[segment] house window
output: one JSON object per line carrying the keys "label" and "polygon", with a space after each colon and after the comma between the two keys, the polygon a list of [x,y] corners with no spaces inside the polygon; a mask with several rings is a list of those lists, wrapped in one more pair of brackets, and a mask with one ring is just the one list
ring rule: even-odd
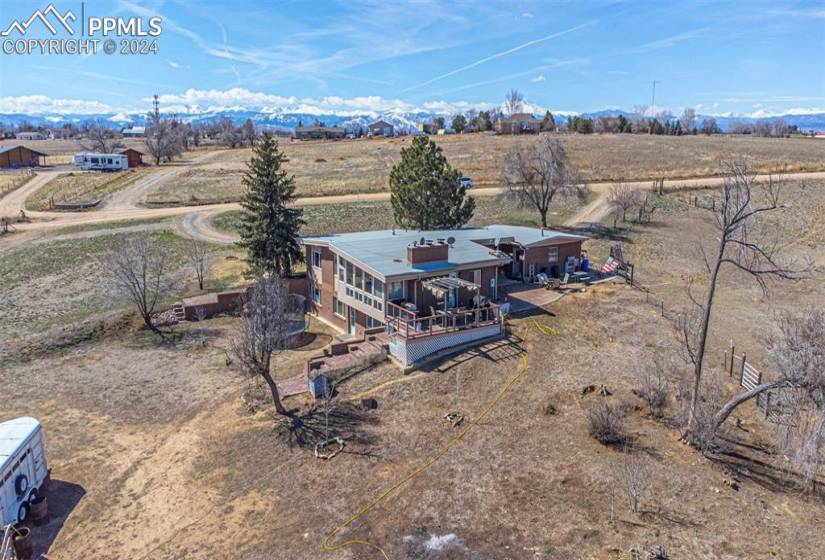
{"label": "house window", "polygon": [[398,281],[396,282],[391,282],[389,285],[389,290],[387,299],[392,300],[398,300],[404,298],[404,281]]}
{"label": "house window", "polygon": [[343,259],[338,257],[338,280],[345,283],[346,275],[346,270],[347,262]]}
{"label": "house window", "polygon": [[321,299],[321,293],[319,288],[313,285],[312,290],[312,299],[314,303],[315,304],[320,306],[322,302]]}
{"label": "house window", "polygon": [[341,318],[345,318],[345,305],[341,301],[334,297],[333,299],[334,303],[334,313]]}
{"label": "house window", "polygon": [[320,250],[316,249],[312,249],[312,266],[318,268],[322,267],[321,266],[321,254]]}
{"label": "house window", "polygon": [[557,263],[558,261],[558,248],[556,247],[551,247],[548,251],[548,262],[551,263]]}
{"label": "house window", "polygon": [[359,268],[355,268],[355,279],[354,286],[362,291],[363,289],[364,272]]}
{"label": "house window", "polygon": [[481,284],[481,271],[482,270],[478,269],[477,270],[473,270],[471,273],[471,281],[475,284],[480,286]]}
{"label": "house window", "polygon": [[382,326],[383,324],[382,322],[369,316],[367,316],[366,321],[366,327],[369,328],[374,328]]}
{"label": "house window", "polygon": [[380,298],[383,298],[383,284],[380,280],[374,279],[373,284],[373,289],[374,295],[375,295]]}
{"label": "house window", "polygon": [[346,283],[350,285],[354,285],[354,267],[352,263],[348,262],[346,264],[347,275],[346,279]]}
{"label": "house window", "polygon": [[368,293],[373,293],[373,280],[372,276],[367,273],[364,273],[364,291]]}

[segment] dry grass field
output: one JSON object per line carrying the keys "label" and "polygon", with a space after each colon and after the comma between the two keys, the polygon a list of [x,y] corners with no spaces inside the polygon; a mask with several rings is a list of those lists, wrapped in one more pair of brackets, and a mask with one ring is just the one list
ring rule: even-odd
{"label": "dry grass field", "polygon": [[22,186],[34,176],[30,171],[22,171],[20,172],[8,172],[0,173],[0,197]]}
{"label": "dry grass field", "polygon": [[[719,175],[719,160],[736,156],[741,156],[758,163],[765,172],[783,166],[789,171],[825,170],[825,143],[809,138],[772,139],[743,136],[684,136],[680,137],[635,135],[570,135],[564,137],[573,162],[580,167],[588,181],[641,180],[660,177],[673,178],[697,177]],[[399,150],[410,142],[410,138],[327,142],[281,142],[289,161],[285,167],[296,176],[297,192],[302,196],[318,196],[387,190],[390,169],[399,159]],[[154,205],[203,204],[238,200],[243,190],[241,179],[252,150],[228,150],[205,164],[193,167],[174,183],[162,185],[148,194],[147,200]],[[498,187],[502,159],[514,143],[532,141],[530,137],[514,137],[479,134],[433,137],[442,147],[450,163],[473,178],[476,187]]]}
{"label": "dry grass field", "polygon": [[72,172],[59,175],[27,199],[26,205],[29,210],[48,210],[50,199],[55,203],[72,203],[91,202],[101,199],[110,194],[125,188],[152,172],[147,168],[140,168],[123,171],[106,173],[96,172]]}
{"label": "dry grass field", "polygon": [[[362,202],[304,206],[303,217],[307,224],[301,230],[302,235],[316,235],[362,231],[369,229],[390,229],[394,224],[391,203],[387,201],[366,201]],[[540,218],[537,212],[524,208],[502,196],[490,197],[476,197],[476,209],[469,226],[481,226],[499,223],[537,227],[541,225]],[[582,199],[575,196],[559,197],[554,203],[548,218],[551,225],[562,223],[590,200],[594,196],[590,194]],[[214,223],[217,228],[227,231],[237,231],[240,212],[223,213],[215,218]]]}
{"label": "dry grass field", "polygon": [[[225,356],[237,322],[228,317],[177,326],[175,344],[163,344],[136,328],[123,302],[110,299],[95,260],[121,232],[103,229],[62,231],[33,245],[0,250],[2,383],[13,390],[0,392],[0,420],[26,414],[43,420],[53,481],[48,497],[53,520],[35,530],[37,551],[54,558],[95,558],[380,559],[378,551],[363,546],[323,552],[323,537],[450,440],[457,432],[442,419],[452,409],[474,418],[520,367],[522,345],[528,364],[521,377],[487,417],[454,448],[341,534],[340,540],[362,539],[381,547],[391,559],[630,559],[630,549],[665,544],[671,558],[733,559],[820,558],[825,543],[823,502],[787,487],[775,465],[782,460],[765,451],[774,430],[747,404],[737,414],[740,428],[730,421],[730,452],[707,458],[678,442],[672,400],[663,420],[652,420],[633,393],[636,374],[657,350],[676,347],[669,316],[684,302],[687,279],[699,272],[698,242],[712,243],[711,212],[690,205],[693,196],[713,196],[711,191],[681,192],[660,197],[652,224],[594,230],[587,246],[597,263],[619,241],[651,296],[622,284],[608,284],[562,298],[543,313],[510,321],[511,337],[461,354],[404,377],[389,363],[372,368],[340,386],[331,429],[348,440],[345,452],[327,463],[314,458],[311,449],[288,446],[270,409],[249,412],[238,399],[246,385]],[[767,225],[787,238],[786,256],[811,256],[818,266],[811,279],[772,285],[766,299],[745,275],[725,271],[713,324],[708,374],[735,390],[718,366],[731,338],[759,366],[769,369],[763,338],[777,311],[825,301],[825,181],[787,187],[788,208]],[[582,386],[604,383],[613,394],[607,399],[626,408],[631,451],[651,471],[652,483],[637,515],[628,510],[621,485],[622,451],[599,444],[587,435],[587,410],[603,397],[582,394]],[[285,353],[278,361],[278,377],[294,376],[306,357],[329,341],[329,329],[313,322],[308,345]],[[223,259],[226,249],[216,250],[210,278],[211,288],[237,282],[238,261]],[[343,212],[361,227],[379,227],[387,206],[354,205]],[[133,224],[150,231],[180,255],[185,243],[163,221]],[[321,426],[320,413],[302,396],[285,401],[310,425]],[[306,210],[315,228],[329,228],[331,207]],[[354,407],[363,393],[378,399],[378,409],[366,413]],[[479,217],[511,215],[491,198],[489,208],[479,205]],[[662,317],[658,299],[664,300],[667,317]],[[739,490],[724,483],[737,478]]]}

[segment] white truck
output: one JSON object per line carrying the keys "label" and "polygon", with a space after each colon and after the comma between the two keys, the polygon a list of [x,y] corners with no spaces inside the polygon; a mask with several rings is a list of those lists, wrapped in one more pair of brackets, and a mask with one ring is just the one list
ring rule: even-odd
{"label": "white truck", "polygon": [[0,527],[11,524],[19,524],[28,520],[30,508],[30,504],[37,496],[48,475],[41,424],[38,420],[27,416],[0,423]]}
{"label": "white truck", "polygon": [[84,153],[75,154],[73,158],[74,165],[80,169],[86,171],[91,170],[110,171],[127,170],[129,167],[127,155],[115,153]]}

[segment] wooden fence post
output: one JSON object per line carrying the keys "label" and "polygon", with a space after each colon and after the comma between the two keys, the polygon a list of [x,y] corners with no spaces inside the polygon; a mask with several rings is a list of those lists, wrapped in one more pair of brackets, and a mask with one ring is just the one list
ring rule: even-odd
{"label": "wooden fence post", "polygon": [[661,316],[663,317],[665,316],[664,309],[664,302],[662,299],[661,304]]}
{"label": "wooden fence post", "polygon": [[764,414],[766,419],[768,418],[769,414],[770,403],[771,397],[771,391],[767,391],[766,393],[765,402],[765,409]]}
{"label": "wooden fence post", "polygon": [[727,350],[724,351],[723,364],[723,368],[726,369],[728,368],[728,360],[727,356],[728,356]]}
{"label": "wooden fence post", "polygon": [[735,351],[735,347],[732,341],[731,343],[731,347],[730,354],[731,356],[729,370],[729,376],[732,376],[734,360]]}

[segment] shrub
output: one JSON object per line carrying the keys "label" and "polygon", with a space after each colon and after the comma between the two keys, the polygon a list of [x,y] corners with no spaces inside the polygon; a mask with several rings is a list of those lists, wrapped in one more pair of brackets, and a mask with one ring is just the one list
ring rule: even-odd
{"label": "shrub", "polygon": [[624,424],[623,415],[618,409],[610,404],[604,399],[600,399],[599,403],[588,410],[588,426],[589,434],[603,444],[608,445],[614,445],[623,443],[627,441],[627,436]]}

